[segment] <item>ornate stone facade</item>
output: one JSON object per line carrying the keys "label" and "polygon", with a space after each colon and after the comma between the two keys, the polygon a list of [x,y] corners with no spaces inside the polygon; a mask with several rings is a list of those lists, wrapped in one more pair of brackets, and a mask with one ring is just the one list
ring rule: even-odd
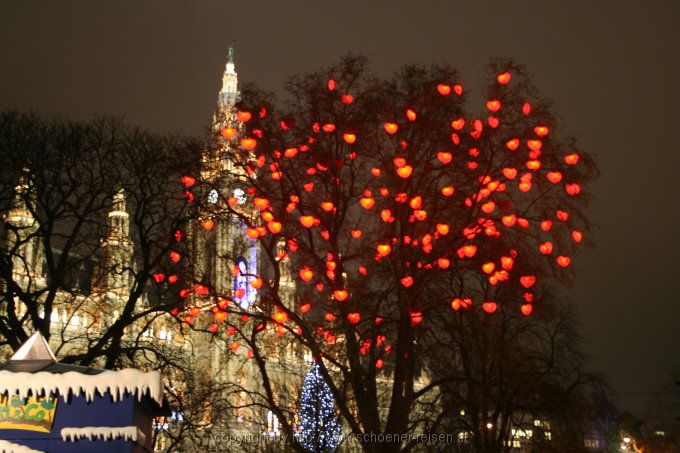
{"label": "ornate stone facade", "polygon": [[[202,203],[206,207],[185,231],[192,261],[192,280],[208,285],[217,294],[232,296],[239,291],[237,299],[241,305],[255,308],[258,302],[256,290],[248,283],[260,272],[260,258],[257,243],[246,238],[246,226],[238,220],[226,215],[220,205],[226,196],[234,198],[243,215],[254,217],[257,213],[245,207],[244,176],[239,166],[233,164],[240,150],[232,148],[229,140],[223,140],[219,133],[226,128],[242,131],[235,107],[240,95],[234,61],[234,51],[230,46],[211,128],[217,141],[206,145],[201,161],[200,177],[204,186],[211,187]],[[265,408],[263,400],[253,402],[261,381],[252,361],[248,360],[243,345],[240,351],[229,350],[229,340],[223,335],[212,335],[206,332],[211,316],[207,314],[196,319],[198,329],[179,329],[169,315],[141,319],[126,330],[125,336],[130,345],[139,343],[140,339],[160,345],[192,367],[194,383],[223,389],[228,414],[214,414],[208,404],[202,416],[206,420],[204,438],[213,430],[218,433],[232,432],[276,435],[279,421]],[[108,215],[108,233],[100,242],[96,260],[87,274],[91,280],[87,291],[63,291],[56,296],[50,322],[50,343],[57,355],[84,352],[92,341],[118,318],[134,286],[135,250],[138,246],[131,235],[126,193],[121,189],[113,198],[112,207]],[[33,235],[39,226],[26,203],[26,192],[31,190],[29,178],[22,178],[17,187],[14,205],[2,218],[8,225],[6,243],[10,249],[16,244],[13,280],[26,289],[38,294],[47,280],[43,266],[45,253],[39,236]],[[289,407],[293,408],[310,357],[304,357],[293,344],[284,345],[275,334],[264,340],[270,342],[268,361],[274,365],[274,384],[277,392],[290,400]],[[286,266],[280,282],[286,303],[293,303],[296,285]],[[190,304],[208,311],[215,301],[193,294]],[[140,298],[138,310],[143,310],[151,302],[146,294]],[[168,385],[177,387],[176,376],[169,376]],[[25,310],[20,302],[17,306],[20,316]],[[184,415],[176,415],[173,420],[177,423]],[[213,419],[219,419],[219,426],[211,424]],[[211,228],[205,228],[206,221],[210,221]],[[197,389],[178,390],[188,393]]]}

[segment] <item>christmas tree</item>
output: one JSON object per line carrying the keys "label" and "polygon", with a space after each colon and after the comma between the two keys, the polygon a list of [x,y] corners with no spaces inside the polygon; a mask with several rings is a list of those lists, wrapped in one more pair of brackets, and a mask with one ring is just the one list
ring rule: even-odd
{"label": "christmas tree", "polygon": [[313,362],[312,366],[305,378],[301,392],[300,411],[300,430],[298,434],[300,442],[310,453],[335,452],[340,442],[341,429],[339,422],[339,417],[335,415],[334,400],[329,387],[322,377],[317,363]]}

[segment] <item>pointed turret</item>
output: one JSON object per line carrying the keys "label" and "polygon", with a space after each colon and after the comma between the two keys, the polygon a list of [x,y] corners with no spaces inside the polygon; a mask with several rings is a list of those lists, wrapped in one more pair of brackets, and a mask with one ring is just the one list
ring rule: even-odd
{"label": "pointed turret", "polygon": [[111,245],[114,244],[126,244],[131,243],[129,232],[129,215],[126,210],[126,200],[124,190],[121,189],[114,195],[113,200],[112,209],[108,215],[108,220],[109,234],[106,242]]}
{"label": "pointed turret", "polygon": [[[238,76],[235,69],[234,54],[234,46],[232,41],[228,48],[225,69],[222,76],[222,82],[217,99],[217,105],[213,115],[212,128],[214,136],[210,138],[208,146],[202,156],[201,171],[201,177],[204,181],[213,182],[218,178],[228,175],[232,176],[243,173],[243,168],[234,168],[233,161],[242,157],[236,155],[240,152],[234,145],[243,131],[244,127],[243,123],[238,119],[236,105],[240,100],[240,92],[238,88]],[[216,136],[218,140],[213,141]]]}
{"label": "pointed turret", "polygon": [[11,209],[6,216],[6,220],[14,226],[18,228],[32,228],[36,226],[36,222],[31,211],[29,204],[33,205],[35,200],[30,185],[30,176],[28,168],[24,168],[20,176],[16,187]]}
{"label": "pointed turret", "polygon": [[134,251],[129,229],[129,215],[126,210],[126,201],[124,189],[120,189],[113,197],[112,209],[108,215],[108,237],[101,242],[105,253],[104,265],[103,269],[106,274],[104,284],[106,290],[124,298],[131,288],[132,276],[132,259]]}
{"label": "pointed turret", "polygon": [[225,70],[222,77],[222,85],[218,96],[216,118],[219,121],[226,121],[233,124],[234,118],[234,107],[240,96],[238,89],[238,76],[235,70],[234,55],[234,47],[232,42],[229,47],[227,53],[227,60]]}
{"label": "pointed turret", "polygon": [[35,208],[35,195],[31,186],[29,169],[24,168],[15,189],[15,194],[11,209],[3,216],[7,226],[6,230],[8,249],[12,255],[14,280],[26,290],[37,289],[44,286],[45,282],[43,274],[43,244],[38,234],[39,224],[32,213]]}

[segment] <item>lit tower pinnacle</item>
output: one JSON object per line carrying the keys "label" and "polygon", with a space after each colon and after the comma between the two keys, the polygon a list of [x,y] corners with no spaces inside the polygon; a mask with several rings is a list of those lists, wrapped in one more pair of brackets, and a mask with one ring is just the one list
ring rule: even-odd
{"label": "lit tower pinnacle", "polygon": [[105,252],[105,262],[106,278],[105,285],[107,290],[122,295],[126,294],[130,289],[132,282],[131,266],[132,266],[133,245],[130,237],[129,216],[126,209],[126,197],[123,189],[120,189],[113,197],[112,209],[108,215],[108,237],[102,241],[102,246]]}
{"label": "lit tower pinnacle", "polygon": [[[237,119],[236,103],[240,100],[240,92],[238,88],[238,76],[235,68],[233,42],[228,46],[226,66],[222,76],[222,83],[218,94],[216,108],[213,115],[212,130],[214,136],[210,140],[209,145],[203,154],[202,161],[201,176],[204,181],[215,182],[217,178],[228,176],[232,178],[235,174],[240,172],[241,168],[234,168],[234,160],[238,160],[238,149],[232,144],[232,139],[243,131],[243,123]],[[225,135],[225,130],[232,131],[233,135]]]}
{"label": "lit tower pinnacle", "polygon": [[108,243],[118,245],[123,243],[126,244],[129,242],[129,215],[126,210],[126,203],[124,190],[121,189],[114,195],[112,209],[108,215],[109,234]]}
{"label": "lit tower pinnacle", "polygon": [[234,57],[234,47],[232,42],[229,47],[227,53],[227,60],[225,70],[222,77],[222,85],[218,95],[217,107],[214,124],[216,128],[219,128],[235,124],[235,114],[234,107],[240,96],[238,89],[238,76],[235,70]]}
{"label": "lit tower pinnacle", "polygon": [[39,223],[34,217],[32,211],[36,205],[36,198],[31,185],[29,169],[23,168],[18,184],[15,189],[15,195],[9,211],[5,214],[3,219],[6,223],[7,245],[12,257],[13,277],[24,289],[33,290],[44,286],[45,282],[43,274],[43,250],[41,238],[39,234]]}

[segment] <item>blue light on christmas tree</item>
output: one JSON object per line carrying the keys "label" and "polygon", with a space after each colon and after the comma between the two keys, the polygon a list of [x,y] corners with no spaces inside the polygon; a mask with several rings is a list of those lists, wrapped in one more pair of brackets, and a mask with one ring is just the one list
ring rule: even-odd
{"label": "blue light on christmas tree", "polygon": [[340,443],[341,429],[338,416],[335,415],[333,396],[329,387],[322,377],[317,363],[313,362],[312,366],[305,377],[301,392],[300,407],[300,430],[298,434],[299,441],[307,451],[315,453],[326,453],[335,452]]}

